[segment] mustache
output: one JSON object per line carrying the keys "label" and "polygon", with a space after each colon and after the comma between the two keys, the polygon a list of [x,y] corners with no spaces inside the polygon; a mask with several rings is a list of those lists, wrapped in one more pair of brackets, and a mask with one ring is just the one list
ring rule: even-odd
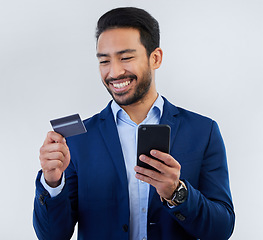
{"label": "mustache", "polygon": [[113,81],[127,79],[128,78],[137,80],[137,76],[132,74],[128,75],[121,75],[116,78],[108,78],[104,81],[108,84]]}

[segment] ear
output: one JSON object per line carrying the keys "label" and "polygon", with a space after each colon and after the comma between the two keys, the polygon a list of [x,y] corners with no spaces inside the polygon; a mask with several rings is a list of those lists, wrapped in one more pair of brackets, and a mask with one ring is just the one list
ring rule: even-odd
{"label": "ear", "polygon": [[152,69],[154,70],[158,69],[161,65],[163,56],[163,52],[161,48],[157,48],[151,53],[150,58],[150,64]]}

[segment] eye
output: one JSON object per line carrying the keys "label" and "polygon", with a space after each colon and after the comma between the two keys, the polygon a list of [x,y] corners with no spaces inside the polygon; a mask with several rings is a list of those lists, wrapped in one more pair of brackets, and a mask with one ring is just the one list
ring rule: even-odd
{"label": "eye", "polygon": [[127,61],[133,59],[133,57],[124,57],[120,59],[123,61]]}
{"label": "eye", "polygon": [[100,65],[104,65],[110,62],[109,60],[102,60],[104,61],[99,61]]}

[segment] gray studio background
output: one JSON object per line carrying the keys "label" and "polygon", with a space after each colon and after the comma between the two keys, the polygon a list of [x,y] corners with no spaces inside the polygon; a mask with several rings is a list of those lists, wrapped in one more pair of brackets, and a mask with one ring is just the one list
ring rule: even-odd
{"label": "gray studio background", "polygon": [[1,167],[0,182],[1,186],[0,209],[0,239],[36,239],[32,226],[32,214],[35,176],[40,168],[38,157],[40,148],[47,133],[51,128],[48,120],[79,112],[82,118],[87,118],[100,111],[107,103],[110,98],[100,81],[95,46],[95,27],[97,19],[107,10],[120,6],[135,6],[144,8],[159,20],[161,31],[161,46],[165,52],[162,66],[157,72],[157,85],[159,93],[164,95],[172,102],[177,105],[213,118],[218,122],[227,148],[232,193],[236,212],[236,228],[231,240],[259,239],[263,235],[262,226],[262,193],[263,129],[262,124],[263,112],[262,108],[263,72],[263,1],[258,0],[162,0],[109,1],[105,0],[91,1],[85,0],[0,0],[0,142],[0,155]]}

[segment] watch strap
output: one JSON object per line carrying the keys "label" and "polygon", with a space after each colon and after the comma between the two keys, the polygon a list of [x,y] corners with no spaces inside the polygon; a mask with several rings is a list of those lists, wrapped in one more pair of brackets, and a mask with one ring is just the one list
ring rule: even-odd
{"label": "watch strap", "polygon": [[179,181],[179,186],[177,187],[172,195],[172,198],[171,199],[167,199],[163,197],[160,197],[162,202],[166,201],[170,206],[176,206],[180,205],[178,203],[174,201],[175,193],[176,192],[181,191],[179,190],[183,188],[187,190],[187,188],[184,182],[180,180]]}

